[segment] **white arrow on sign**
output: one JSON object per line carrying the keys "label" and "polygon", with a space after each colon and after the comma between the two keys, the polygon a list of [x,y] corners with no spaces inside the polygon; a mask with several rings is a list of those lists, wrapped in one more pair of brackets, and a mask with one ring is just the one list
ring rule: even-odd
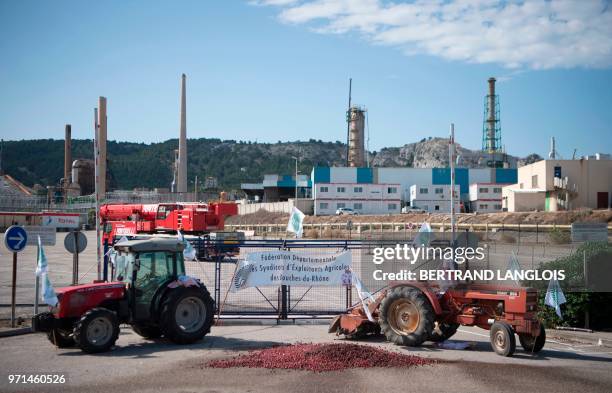
{"label": "white arrow on sign", "polygon": [[10,237],[9,240],[17,240],[19,241],[15,244],[15,248],[19,249],[21,245],[25,239],[25,238],[21,232],[18,232],[18,236],[16,237]]}

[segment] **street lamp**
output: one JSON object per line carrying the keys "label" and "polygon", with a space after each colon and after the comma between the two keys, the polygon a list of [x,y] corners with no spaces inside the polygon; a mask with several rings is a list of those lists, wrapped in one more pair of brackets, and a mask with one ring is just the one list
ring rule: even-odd
{"label": "street lamp", "polygon": [[298,204],[297,203],[298,195],[298,159],[300,159],[296,156],[292,156],[293,159],[295,159],[295,200],[294,205]]}

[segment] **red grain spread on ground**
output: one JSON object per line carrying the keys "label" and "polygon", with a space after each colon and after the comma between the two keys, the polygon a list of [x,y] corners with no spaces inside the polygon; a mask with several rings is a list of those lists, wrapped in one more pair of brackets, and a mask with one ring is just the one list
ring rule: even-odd
{"label": "red grain spread on ground", "polygon": [[228,359],[209,361],[207,367],[220,368],[246,367],[253,368],[284,369],[297,369],[318,372],[342,370],[350,368],[395,367],[408,367],[432,364],[436,361],[416,356],[391,352],[370,346],[353,344],[309,344],[300,343],[291,345],[275,347],[254,351]]}

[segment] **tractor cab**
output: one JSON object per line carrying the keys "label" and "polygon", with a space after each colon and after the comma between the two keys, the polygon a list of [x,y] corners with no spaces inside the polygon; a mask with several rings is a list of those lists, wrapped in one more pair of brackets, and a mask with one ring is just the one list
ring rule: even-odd
{"label": "tractor cab", "polygon": [[184,245],[181,241],[174,239],[147,239],[145,240],[133,240],[120,243],[114,246],[116,252],[115,261],[115,268],[113,281],[125,282],[127,290],[128,305],[131,311],[131,317],[132,321],[145,320],[151,317],[152,308],[167,287],[169,283],[175,281],[180,276],[185,274],[185,266],[183,256]]}

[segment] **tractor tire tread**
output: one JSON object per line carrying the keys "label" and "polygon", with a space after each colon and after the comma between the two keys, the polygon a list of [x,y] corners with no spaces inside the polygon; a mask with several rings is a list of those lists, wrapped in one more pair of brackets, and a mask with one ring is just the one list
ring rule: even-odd
{"label": "tractor tire tread", "polygon": [[[177,344],[189,344],[199,340],[209,333],[213,323],[214,313],[214,301],[206,287],[202,283],[200,287],[190,286],[192,287],[179,287],[172,290],[168,293],[162,301],[160,309],[160,328],[163,335],[171,341]],[[174,317],[175,315],[175,309],[181,299],[187,295],[196,296],[203,301],[206,308],[206,317],[203,325],[198,331],[191,333],[184,332],[176,325]]]}
{"label": "tractor tire tread", "polygon": [[[87,353],[98,353],[110,350],[118,338],[119,334],[119,325],[116,313],[106,308],[98,307],[97,308],[93,308],[84,313],[79,321],[74,325],[73,335],[76,345],[81,348],[81,350]],[[110,319],[113,330],[110,340],[103,345],[97,346],[86,341],[86,334],[84,331],[92,318],[98,314],[105,314]]]}
{"label": "tractor tire tread", "polygon": [[[432,307],[428,299],[419,289],[412,287],[405,286],[393,288],[386,296],[381,303],[380,312],[381,317],[380,322],[381,330],[388,340],[398,345],[411,346],[419,346],[429,338],[430,334],[433,330],[435,315]],[[388,316],[389,308],[394,301],[405,298],[409,299],[420,312],[420,321],[419,325],[413,333],[406,335],[398,334],[393,330],[388,321]]]}

